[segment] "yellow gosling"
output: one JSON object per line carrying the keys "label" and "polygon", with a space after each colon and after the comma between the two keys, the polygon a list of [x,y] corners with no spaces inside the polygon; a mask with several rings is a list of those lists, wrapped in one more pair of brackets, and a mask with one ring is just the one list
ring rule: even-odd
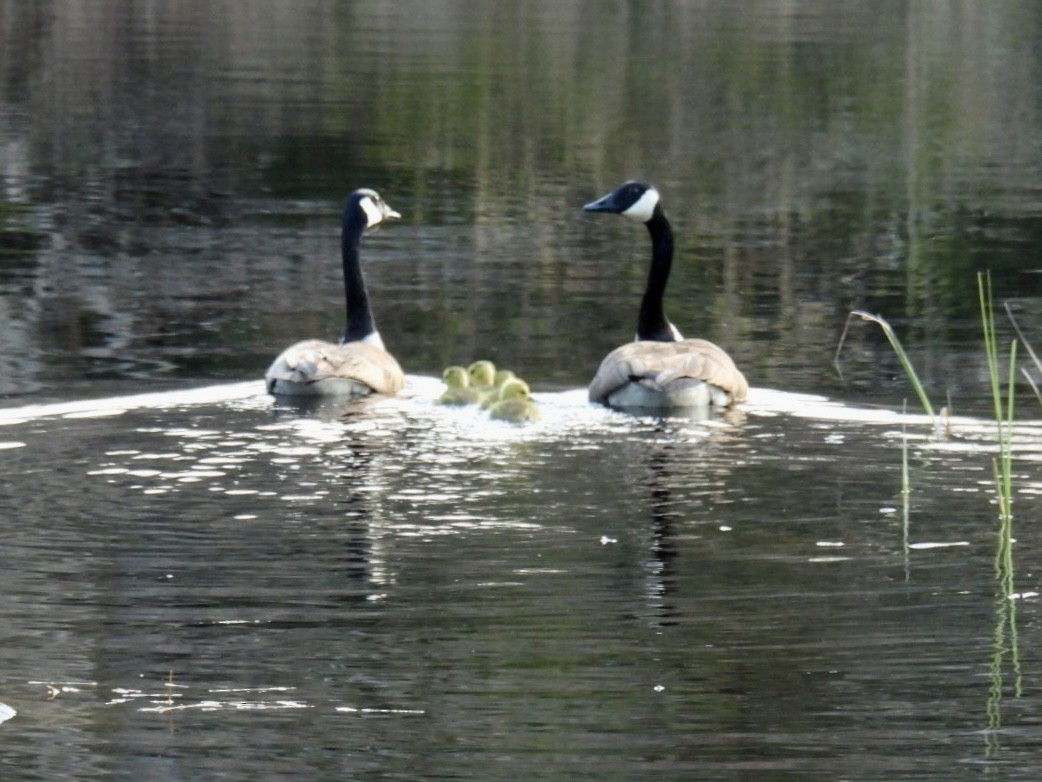
{"label": "yellow gosling", "polygon": [[487,409],[500,400],[501,392],[505,384],[509,381],[514,379],[518,379],[513,371],[502,369],[497,369],[494,376],[494,382],[492,386],[482,391],[480,403],[481,408]]}
{"label": "yellow gosling", "polygon": [[537,406],[530,396],[529,386],[522,380],[516,378],[506,381],[500,393],[500,400],[491,406],[489,410],[491,419],[516,423],[540,420],[540,414]]}
{"label": "yellow gosling", "polygon": [[496,370],[494,365],[491,361],[485,360],[479,360],[474,362],[468,367],[469,379],[469,385],[480,390],[493,386],[495,381],[495,374]]}
{"label": "yellow gosling", "polygon": [[477,389],[470,387],[468,370],[461,366],[449,366],[442,372],[442,379],[446,386],[445,392],[436,400],[436,404],[459,406],[479,403],[481,395]]}

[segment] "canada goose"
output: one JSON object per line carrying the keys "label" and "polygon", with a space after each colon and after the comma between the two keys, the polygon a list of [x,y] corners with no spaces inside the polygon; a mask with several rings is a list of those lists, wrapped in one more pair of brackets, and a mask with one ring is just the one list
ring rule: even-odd
{"label": "canada goose", "polygon": [[647,183],[628,181],[598,200],[583,206],[585,212],[615,213],[647,225],[652,241],[651,266],[639,313],[635,341],[618,347],[605,357],[589,387],[589,400],[615,408],[639,408],[668,409],[715,406],[726,407],[745,400],[748,390],[748,382],[724,350],[705,339],[684,339],[663,311],[663,298],[672,263],[673,239],[671,227],[662,207],[658,191]]}
{"label": "canada goose", "polygon": [[435,401],[439,404],[460,406],[478,403],[481,399],[481,392],[469,385],[469,373],[463,366],[450,366],[443,371],[442,378],[446,388],[442,395]]}
{"label": "canada goose", "polygon": [[531,400],[529,386],[522,380],[515,378],[506,381],[501,389],[499,400],[489,407],[490,419],[519,423],[522,422],[539,420],[540,414],[537,405]]}
{"label": "canada goose", "polygon": [[397,361],[386,350],[374,323],[359,259],[361,237],[385,221],[400,219],[400,214],[389,207],[377,193],[370,189],[357,189],[347,199],[342,213],[341,248],[346,303],[347,325],[339,344],[316,339],[303,340],[292,345],[276,358],[265,374],[266,386],[269,393],[276,395],[315,396],[361,396],[373,393],[393,395],[404,387],[404,375]]}

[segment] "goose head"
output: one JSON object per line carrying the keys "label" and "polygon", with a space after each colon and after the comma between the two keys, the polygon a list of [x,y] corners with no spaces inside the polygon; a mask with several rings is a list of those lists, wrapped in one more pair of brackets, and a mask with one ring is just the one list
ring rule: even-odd
{"label": "goose head", "polygon": [[468,368],[471,386],[482,387],[493,386],[495,379],[495,366],[491,361],[485,360],[479,360],[472,363]]}
{"label": "goose head", "polygon": [[524,400],[530,399],[530,389],[528,385],[525,381],[518,378],[513,378],[507,380],[502,387],[499,394],[499,401],[505,401],[513,399]]}
{"label": "goose head", "polygon": [[442,372],[442,379],[446,386],[450,388],[465,388],[469,386],[469,376],[467,370],[461,366],[449,366]]}
{"label": "goose head", "polygon": [[441,396],[436,400],[436,404],[455,406],[462,406],[480,403],[482,392],[478,389],[471,387],[469,374],[467,369],[461,366],[454,365],[446,368],[441,375],[446,387]]}
{"label": "goose head", "polygon": [[660,194],[651,184],[632,180],[623,183],[613,191],[593,202],[584,205],[583,210],[587,212],[595,212],[619,214],[635,221],[646,223],[653,217],[660,201]]}
{"label": "goose head", "polygon": [[361,219],[367,233],[374,231],[384,222],[401,219],[401,215],[389,206],[376,191],[368,188],[361,188],[350,194],[345,205],[345,216],[349,214]]}

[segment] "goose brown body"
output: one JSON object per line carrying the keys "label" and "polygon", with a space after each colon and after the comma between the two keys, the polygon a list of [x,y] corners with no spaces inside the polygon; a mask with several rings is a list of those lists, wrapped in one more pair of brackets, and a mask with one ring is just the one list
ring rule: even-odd
{"label": "goose brown body", "polygon": [[269,368],[266,377],[269,393],[288,395],[314,395],[363,396],[372,393],[394,395],[404,388],[404,374],[396,359],[382,347],[364,342],[336,344],[321,340],[312,339],[299,342],[286,349]]}
{"label": "goose brown body", "polygon": [[589,400],[614,407],[634,407],[657,408],[718,406],[725,407],[745,400],[748,392],[747,380],[726,352],[714,343],[703,339],[686,339],[672,342],[631,342],[618,347],[606,356],[589,387]]}

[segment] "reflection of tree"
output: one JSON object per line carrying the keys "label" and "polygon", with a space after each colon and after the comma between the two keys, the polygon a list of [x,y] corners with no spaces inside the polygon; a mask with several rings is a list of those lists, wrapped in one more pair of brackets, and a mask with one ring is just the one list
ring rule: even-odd
{"label": "reflection of tree", "polygon": [[[401,357],[428,370],[445,364],[454,345],[499,345],[554,380],[573,384],[629,331],[645,260],[619,229],[590,228],[570,210],[622,176],[646,176],[668,193],[678,231],[678,257],[668,302],[684,302],[690,316],[674,315],[680,327],[722,341],[764,386],[782,383],[793,365],[826,367],[821,346],[834,344],[849,309],[869,309],[913,330],[909,343],[929,380],[948,385],[977,375],[949,349],[963,337],[952,324],[973,302],[969,270],[1009,235],[1037,236],[1037,224],[1016,211],[1017,193],[1034,193],[1039,108],[1026,99],[1041,79],[1030,41],[1040,25],[1036,3],[914,4],[892,15],[819,0],[792,7],[770,2],[605,7],[580,0],[531,5],[500,2],[395,3],[382,8],[320,0],[305,3],[157,4],[135,16],[125,2],[51,3],[4,3],[0,42],[0,194],[48,204],[47,221],[66,246],[111,259],[170,293],[238,298],[250,279],[266,281],[250,305],[269,314],[268,327],[228,324],[201,305],[171,331],[182,345],[232,338],[270,344],[296,314],[294,296],[322,291],[319,269],[329,249],[314,237],[284,242],[255,224],[224,248],[207,231],[231,217],[241,226],[245,197],[336,200],[362,179],[414,197],[401,208],[425,233],[402,240],[414,284],[394,289],[403,310],[382,316],[388,333],[424,333]],[[175,315],[154,301],[128,303],[109,289],[79,297],[81,281],[44,252],[39,290],[75,289],[64,309],[116,333],[80,337],[101,351],[146,332],[158,342]],[[889,350],[868,330],[862,336],[861,382],[871,388],[888,375]],[[148,228],[189,226],[197,244],[154,262],[159,240]],[[563,333],[572,334],[567,365],[549,342]],[[184,271],[182,263],[195,253],[208,258],[209,268]],[[414,270],[412,251],[422,241],[426,267]],[[996,284],[1012,288],[1014,268]],[[321,326],[315,301],[307,316]],[[222,335],[198,326],[218,322]]]}

